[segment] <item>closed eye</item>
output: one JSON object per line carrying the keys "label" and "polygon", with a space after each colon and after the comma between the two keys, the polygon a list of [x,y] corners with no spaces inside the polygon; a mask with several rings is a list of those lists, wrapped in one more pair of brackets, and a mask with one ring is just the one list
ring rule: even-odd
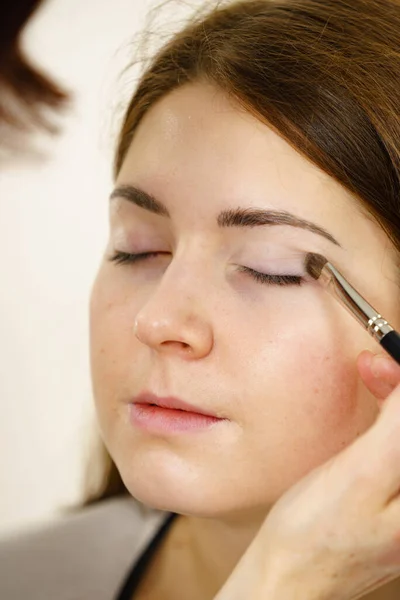
{"label": "closed eye", "polygon": [[[300,286],[304,281],[303,277],[295,275],[272,274],[262,273],[248,267],[241,266],[240,271],[248,274],[256,281],[263,284],[276,285],[282,286],[289,285],[295,285]],[[133,253],[127,253],[120,251],[116,251],[114,255],[109,260],[118,264],[131,264],[161,255],[170,254],[166,252],[155,252]]]}
{"label": "closed eye", "polygon": [[115,262],[117,264],[124,264],[128,263],[131,264],[143,260],[154,257],[161,254],[170,254],[165,252],[155,252],[133,253],[127,253],[120,251],[116,251],[114,255],[109,259],[111,262]]}
{"label": "closed eye", "polygon": [[263,284],[276,285],[284,286],[285,285],[295,285],[300,286],[304,282],[304,278],[300,276],[294,275],[272,274],[262,273],[248,267],[240,267],[240,271],[247,273],[257,281]]}

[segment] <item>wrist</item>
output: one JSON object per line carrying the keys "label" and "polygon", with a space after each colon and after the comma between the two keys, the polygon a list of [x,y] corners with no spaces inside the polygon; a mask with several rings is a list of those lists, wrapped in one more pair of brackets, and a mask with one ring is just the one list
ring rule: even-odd
{"label": "wrist", "polygon": [[[257,600],[333,600],[332,595],[321,591],[318,587],[311,584],[306,585],[294,582],[274,582],[273,584],[269,583],[263,586],[256,591],[252,599]],[[338,600],[339,596],[335,596],[335,599]]]}
{"label": "wrist", "polygon": [[271,565],[266,572],[266,576],[260,578],[259,583],[255,588],[255,592],[251,600],[285,600],[340,600],[341,596],[337,594],[336,585],[330,585],[330,578],[327,574],[319,573],[317,569],[310,567],[299,568],[301,567],[291,568],[286,563],[284,568]]}

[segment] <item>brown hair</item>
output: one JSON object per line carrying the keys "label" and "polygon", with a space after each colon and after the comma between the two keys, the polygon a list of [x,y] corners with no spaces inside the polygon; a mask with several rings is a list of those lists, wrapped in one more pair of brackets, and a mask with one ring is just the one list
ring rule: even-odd
{"label": "brown hair", "polygon": [[32,64],[21,48],[21,35],[27,22],[41,3],[40,0],[13,0],[9,2],[5,1],[0,3],[0,109],[1,143],[11,149],[19,144],[15,137],[39,129],[52,133],[58,131],[51,115],[66,104],[69,96],[51,79]]}
{"label": "brown hair", "polygon": [[[298,151],[355,195],[386,232],[396,248],[400,248],[400,0],[241,0],[234,2],[220,3],[205,14],[198,14],[160,49],[142,75],[125,113],[117,145],[114,170],[117,175],[139,123],[150,108],[171,91],[185,84],[201,81],[211,82],[246,110],[273,129]],[[109,473],[115,477],[116,469],[112,464]]]}

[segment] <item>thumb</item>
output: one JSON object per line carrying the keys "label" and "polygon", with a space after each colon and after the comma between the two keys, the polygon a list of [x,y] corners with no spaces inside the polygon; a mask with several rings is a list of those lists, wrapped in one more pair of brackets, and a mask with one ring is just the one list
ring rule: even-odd
{"label": "thumb", "polygon": [[400,366],[386,354],[374,354],[366,349],[358,356],[357,363],[358,370],[361,378],[364,383],[369,390],[379,401],[384,401],[387,397],[400,382]]}

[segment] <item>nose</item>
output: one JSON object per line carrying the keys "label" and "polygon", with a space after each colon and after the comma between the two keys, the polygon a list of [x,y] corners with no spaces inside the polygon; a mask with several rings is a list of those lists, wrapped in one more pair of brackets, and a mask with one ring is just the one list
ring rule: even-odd
{"label": "nose", "polygon": [[207,356],[214,345],[212,324],[207,317],[204,304],[197,294],[198,286],[178,286],[176,282],[161,282],[137,314],[134,325],[134,332],[138,340],[159,353],[170,354],[176,354],[189,359],[197,359]]}

